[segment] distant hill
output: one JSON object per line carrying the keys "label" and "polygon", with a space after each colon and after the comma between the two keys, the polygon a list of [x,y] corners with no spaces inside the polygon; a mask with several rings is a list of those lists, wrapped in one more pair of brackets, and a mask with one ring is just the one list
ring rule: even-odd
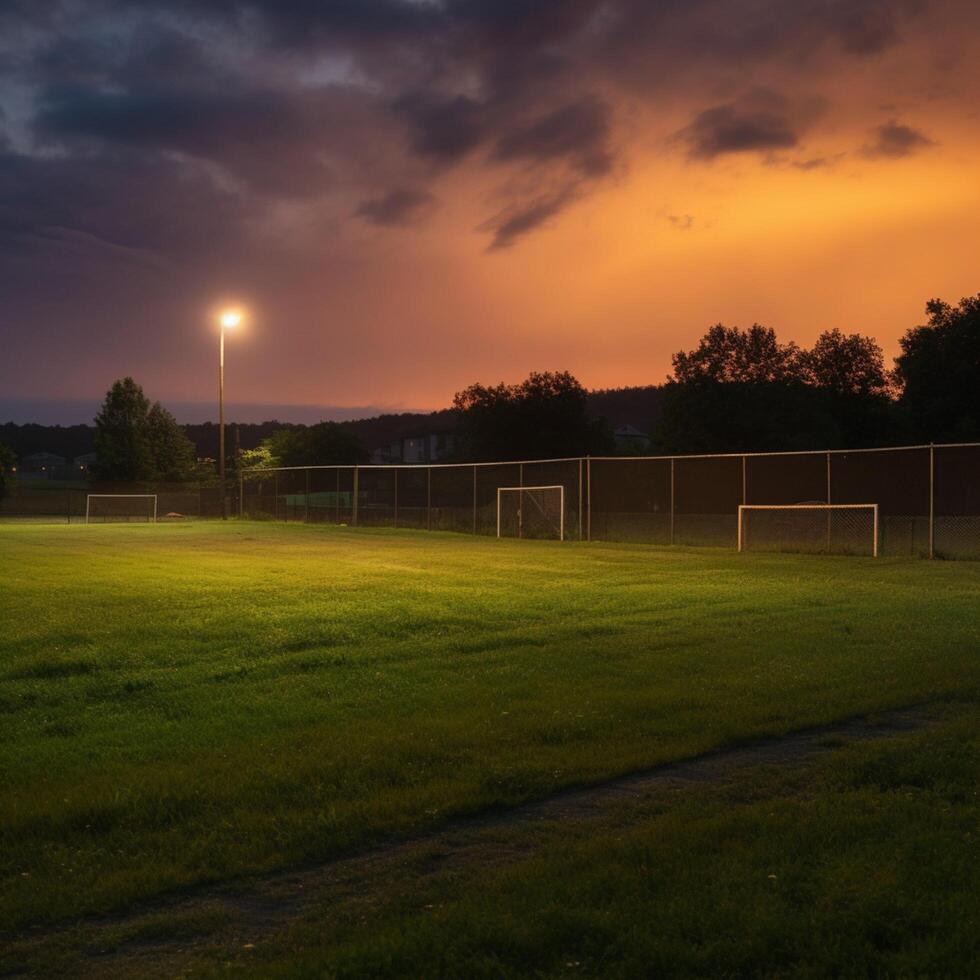
{"label": "distant hill", "polygon": [[[398,413],[340,422],[341,426],[357,434],[369,452],[384,447],[402,438],[454,431],[458,423],[457,415],[451,408],[428,413]],[[0,425],[0,441],[11,448],[19,458],[36,452],[50,452],[70,459],[94,451],[94,426],[84,425],[67,426],[5,423]],[[614,428],[628,423],[651,435],[662,414],[663,389],[659,385],[594,391],[588,394],[588,411],[594,417],[605,417]],[[292,427],[295,423],[270,420],[260,423],[226,423],[226,440],[230,449],[235,448],[237,436],[241,449],[254,449],[277,429]],[[218,427],[215,422],[183,426],[201,457],[216,458],[218,454]]]}

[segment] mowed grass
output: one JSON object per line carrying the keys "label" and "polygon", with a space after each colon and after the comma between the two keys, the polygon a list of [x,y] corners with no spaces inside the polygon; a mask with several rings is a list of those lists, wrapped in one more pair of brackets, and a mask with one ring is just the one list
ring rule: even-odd
{"label": "mowed grass", "polygon": [[[158,949],[166,974],[247,976],[364,978],[645,977],[980,977],[980,824],[980,711],[973,707],[950,712],[941,727],[877,743],[851,744],[802,768],[751,770],[720,786],[691,787],[625,804],[595,820],[509,826],[497,832],[495,846],[510,861],[469,860],[442,868],[440,851],[419,853],[412,862],[384,864],[345,901],[326,896],[280,933],[264,935],[236,928],[237,940],[199,920],[191,937],[187,922],[165,916],[152,924],[169,945]],[[143,931],[101,936],[97,948],[118,950],[113,976],[138,976],[148,959],[138,955]],[[80,960],[51,954],[52,974],[70,975]]]}
{"label": "mowed grass", "polygon": [[0,921],[8,934],[83,913],[118,910],[176,888],[322,859],[440,823],[455,815],[516,802],[736,742],[858,714],[940,699],[973,701],[980,690],[980,564],[771,556],[594,544],[525,543],[406,531],[376,531],[230,522],[179,526],[0,527],[0,772],[0,858],[3,878]]}

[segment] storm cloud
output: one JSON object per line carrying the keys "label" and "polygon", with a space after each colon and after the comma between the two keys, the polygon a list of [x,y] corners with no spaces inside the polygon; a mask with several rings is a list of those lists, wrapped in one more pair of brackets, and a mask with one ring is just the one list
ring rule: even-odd
{"label": "storm cloud", "polygon": [[733,105],[722,105],[703,110],[680,134],[689,146],[691,157],[709,159],[728,153],[785,149],[796,146],[799,141],[799,137],[791,121],[777,113],[766,111],[741,111]]}
{"label": "storm cloud", "polygon": [[[943,126],[970,125],[980,91],[969,41],[980,15],[967,0],[425,0],[8,0],[0,3],[0,279],[7,308],[39,335],[55,320],[59,351],[72,349],[64,308],[90,298],[89,336],[102,336],[131,292],[134,323],[150,304],[131,281],[131,269],[154,279],[155,296],[202,295],[243,282],[287,329],[314,331],[304,310],[344,306],[323,291],[359,288],[343,309],[352,322],[401,287],[420,290],[420,305],[443,289],[416,287],[420,257],[484,293],[476,310],[493,309],[494,271],[545,243],[564,243],[566,261],[578,264],[591,245],[592,222],[622,221],[633,249],[656,237],[644,222],[661,227],[686,249],[718,227],[717,209],[759,170],[812,184],[835,179],[846,169],[899,173],[898,158],[925,165],[953,144]],[[352,328],[338,334],[352,348],[371,332]],[[160,321],[186,315],[184,308],[158,313]],[[371,314],[379,324],[405,307]],[[606,261],[629,263],[615,248]]]}
{"label": "storm cloud", "polygon": [[896,159],[908,156],[934,145],[933,141],[915,128],[901,124],[894,120],[874,128],[872,142],[864,147],[864,154],[868,157],[874,159],[887,158]]}
{"label": "storm cloud", "polygon": [[[500,227],[491,213],[480,226],[492,229],[492,245],[510,244],[598,189],[626,160],[622,132],[633,124],[635,99],[675,98],[679,87],[729,86],[743,91],[698,111],[679,135],[691,159],[710,160],[729,154],[788,150],[800,144],[806,123],[787,106],[752,103],[765,64],[785,75],[781,61],[830,47],[856,58],[872,57],[900,40],[903,26],[918,17],[927,0],[814,0],[788,8],[777,0],[753,4],[751,15],[722,0],[539,0],[446,0],[442,3],[407,0],[212,0],[163,4],[152,0],[89,0],[87,19],[74,16],[76,5],[55,0],[49,5],[9,3],[0,9],[7,35],[7,78],[17,119],[9,125],[26,157],[55,150],[89,163],[124,148],[147,161],[155,156],[192,169],[196,180],[210,166],[216,204],[236,185],[261,196],[250,203],[253,215],[281,201],[354,192],[364,203],[346,212],[382,224],[399,224],[412,208],[396,198],[383,202],[373,187],[411,185],[430,195],[446,169],[477,165],[510,198],[502,212],[511,215]],[[897,156],[923,145],[904,141],[904,128],[882,128],[872,153]]]}

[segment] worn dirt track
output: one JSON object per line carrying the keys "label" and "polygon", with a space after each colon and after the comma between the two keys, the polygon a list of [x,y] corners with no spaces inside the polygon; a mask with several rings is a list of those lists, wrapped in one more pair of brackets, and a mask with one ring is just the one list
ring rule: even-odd
{"label": "worn dirt track", "polygon": [[[456,819],[430,832],[323,863],[167,896],[122,914],[89,918],[46,928],[18,939],[13,960],[0,965],[0,977],[32,975],[30,949],[41,951],[44,947],[76,948],[81,956],[76,976],[181,975],[180,960],[200,946],[253,944],[285,929],[321,902],[353,902],[371,904],[371,892],[394,877],[423,879],[458,868],[495,867],[526,858],[536,851],[535,835],[515,832],[560,822],[599,820],[622,804],[669,796],[699,786],[724,785],[760,766],[797,767],[850,743],[894,737],[940,723],[942,712],[923,705],[866,718],[855,718],[723,749],[588,786],[570,789],[540,801]],[[151,928],[162,917],[215,922],[214,928],[198,936],[171,934]]]}

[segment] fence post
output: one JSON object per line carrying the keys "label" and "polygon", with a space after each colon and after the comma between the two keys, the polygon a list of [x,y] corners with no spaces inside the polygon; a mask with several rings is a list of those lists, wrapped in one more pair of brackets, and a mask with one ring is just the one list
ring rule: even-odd
{"label": "fence post", "polygon": [[239,471],[239,519],[244,518],[244,495],[245,479],[244,470],[240,468]]}
{"label": "fence post", "polygon": [[929,463],[930,468],[929,489],[929,519],[928,540],[929,558],[933,559],[935,555],[935,550],[934,546],[935,540],[934,494],[934,477],[935,473],[934,458],[934,445],[930,442]]}
{"label": "fence post", "polygon": [[586,513],[587,521],[587,531],[586,540],[591,542],[592,538],[591,530],[592,502],[591,460],[591,456],[586,456],[587,509]]}
{"label": "fence post", "polygon": [[583,530],[583,461],[579,457],[578,464],[578,505],[577,509],[578,517],[578,536],[580,541],[583,540],[584,533]]}
{"label": "fence post", "polygon": [[398,470],[397,466],[394,470],[394,526],[396,530],[398,526]]}
{"label": "fence post", "polygon": [[[518,516],[518,539],[522,538],[523,534],[523,506],[524,502],[523,493],[519,493]],[[523,487],[524,482],[523,475],[523,463],[519,463],[519,486]],[[499,503],[498,505],[498,516],[499,514]],[[499,536],[499,527],[498,534]]]}
{"label": "fence post", "polygon": [[427,530],[431,531],[431,478],[432,468],[431,465],[427,467],[427,504],[426,508],[427,512],[427,520],[426,524]]}
{"label": "fence post", "polygon": [[274,516],[275,520],[279,520],[279,480],[278,471],[275,472],[274,479]]}
{"label": "fence post", "polygon": [[340,467],[338,466],[335,470],[335,524],[339,526],[341,522],[339,519],[340,515],[339,480],[339,471]]}
{"label": "fence post", "polygon": [[352,526],[358,527],[358,503],[359,475],[358,464],[354,463],[353,482],[352,522]]}
{"label": "fence post", "polygon": [[670,460],[670,500],[669,523],[669,545],[674,545],[675,530],[674,526],[675,520],[675,461],[673,456]]}
{"label": "fence post", "polygon": [[[832,502],[831,479],[831,454],[828,450],[826,454],[826,501],[829,507]],[[832,512],[828,509],[826,513],[826,543],[827,553],[830,554],[832,543]],[[877,548],[877,535],[875,538],[875,548]]]}
{"label": "fence post", "polygon": [[472,532],[475,536],[477,533],[477,465],[473,463],[473,504],[472,527]]}
{"label": "fence post", "polygon": [[310,470],[306,469],[306,476],[305,501],[305,523],[309,523],[310,519]]}

